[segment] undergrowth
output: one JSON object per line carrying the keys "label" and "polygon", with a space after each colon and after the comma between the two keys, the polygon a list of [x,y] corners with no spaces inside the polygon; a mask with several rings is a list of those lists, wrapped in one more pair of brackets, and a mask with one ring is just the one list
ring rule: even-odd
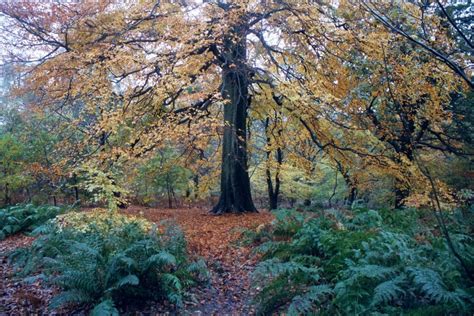
{"label": "undergrowth", "polygon": [[145,220],[106,211],[96,211],[87,213],[72,213],[64,215],[35,230],[39,236],[31,247],[18,250],[11,254],[10,258],[15,264],[20,274],[26,277],[26,281],[34,281],[40,279],[57,286],[62,290],[50,303],[51,310],[69,304],[78,305],[90,310],[92,315],[117,315],[119,306],[142,302],[148,299],[160,301],[167,301],[179,308],[183,302],[183,296],[188,288],[199,283],[207,282],[209,276],[205,263],[201,260],[190,262],[186,252],[186,245],[183,233],[178,227],[170,223],[164,223],[158,228]]}
{"label": "undergrowth", "polygon": [[44,224],[44,223],[60,214],[64,213],[68,208],[63,207],[43,205],[45,206],[36,206],[32,204],[28,204],[24,205],[19,205],[7,207],[3,209],[0,209],[0,241],[8,236],[19,232],[23,232],[27,233]]}
{"label": "undergrowth", "polygon": [[[353,211],[327,210],[316,213],[304,213],[288,210],[278,211],[274,222],[269,226],[254,232],[247,232],[246,236],[259,244],[256,250],[262,254],[262,261],[257,267],[253,277],[255,285],[261,289],[255,300],[258,307],[258,314],[264,315],[282,311],[290,315],[401,315],[468,315],[474,308],[474,287],[459,263],[449,250],[432,217],[421,211],[411,209],[392,211],[379,211],[364,209],[358,209]],[[472,226],[467,227],[468,219],[458,212],[454,214],[446,214],[452,237],[458,250],[470,265],[474,264],[474,245],[472,237]]]}

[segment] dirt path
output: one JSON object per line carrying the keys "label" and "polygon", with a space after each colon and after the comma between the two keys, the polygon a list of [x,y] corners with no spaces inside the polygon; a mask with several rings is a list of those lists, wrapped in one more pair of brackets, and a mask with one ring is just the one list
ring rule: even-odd
{"label": "dirt path", "polygon": [[251,249],[244,247],[238,247],[234,244],[239,238],[243,229],[254,228],[262,224],[269,223],[273,218],[272,214],[265,211],[255,214],[216,216],[209,215],[205,209],[173,209],[169,210],[151,209],[131,207],[126,212],[130,214],[141,215],[154,222],[159,222],[163,220],[172,220],[177,222],[185,233],[190,252],[205,259],[211,272],[211,283],[209,287],[202,289],[196,289],[192,292],[196,299],[195,303],[189,301],[184,314],[203,315],[250,315],[254,313],[250,301],[254,294],[250,284],[250,274],[255,266],[255,261],[251,255]]}
{"label": "dirt path", "polygon": [[[124,213],[141,216],[158,223],[164,220],[173,220],[184,230],[188,244],[188,249],[193,256],[203,257],[208,264],[211,274],[211,281],[209,287],[193,289],[184,309],[177,312],[169,311],[170,307],[151,304],[138,311],[134,309],[130,314],[137,315],[162,315],[166,314],[195,315],[252,315],[254,312],[250,303],[254,294],[250,284],[250,274],[255,266],[255,261],[251,254],[251,249],[244,247],[237,247],[236,242],[239,238],[243,229],[256,227],[270,222],[274,217],[268,212],[262,212],[255,214],[212,216],[204,209],[156,209],[137,207],[129,207]],[[18,234],[0,241],[0,316],[7,315],[54,315],[47,308],[49,301],[53,295],[54,289],[42,286],[41,283],[26,284],[12,276],[12,268],[7,262],[5,253],[16,248],[26,246],[32,242],[33,238]],[[82,311],[75,311],[74,315],[84,315]],[[60,312],[54,314],[65,314]]]}

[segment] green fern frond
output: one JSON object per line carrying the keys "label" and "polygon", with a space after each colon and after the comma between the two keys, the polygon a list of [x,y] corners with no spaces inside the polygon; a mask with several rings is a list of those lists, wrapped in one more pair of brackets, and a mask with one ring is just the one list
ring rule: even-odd
{"label": "green fern frond", "polygon": [[126,285],[131,285],[135,286],[139,284],[140,282],[139,278],[135,275],[131,274],[124,277],[120,278],[112,288],[113,289],[118,289]]}
{"label": "green fern frond", "polygon": [[387,304],[391,302],[404,296],[406,292],[399,286],[404,282],[406,282],[406,275],[401,275],[394,278],[381,283],[375,287],[372,299],[371,306],[376,306],[380,304]]}
{"label": "green fern frond", "polygon": [[90,314],[90,316],[119,316],[119,312],[116,308],[113,301],[109,299],[103,301],[99,304],[94,307]]}
{"label": "green fern frond", "polygon": [[437,303],[453,304],[459,307],[464,308],[466,307],[466,300],[469,299],[469,295],[465,291],[458,289],[451,291],[447,290],[446,286],[440,276],[436,271],[426,268],[409,268],[408,270],[414,282],[420,289],[424,293],[427,298]]}
{"label": "green fern frond", "polygon": [[149,269],[150,267],[163,266],[175,266],[176,264],[176,258],[170,253],[166,251],[162,251],[158,253],[151,256],[146,260],[145,265],[146,269]]}
{"label": "green fern frond", "polygon": [[51,301],[49,305],[49,308],[54,309],[65,305],[68,304],[75,303],[73,304],[88,303],[92,301],[94,299],[87,294],[79,290],[69,290],[61,293],[55,296]]}
{"label": "green fern frond", "polygon": [[292,300],[291,304],[288,308],[288,315],[295,316],[301,315],[305,315],[318,308],[315,304],[319,304],[323,302],[327,297],[333,293],[333,291],[329,285],[323,284],[325,285],[320,285],[312,286],[308,288],[306,293],[299,295],[295,296]]}
{"label": "green fern frond", "polygon": [[161,277],[164,284],[165,284],[169,287],[172,288],[178,292],[182,290],[182,286],[180,281],[178,277],[173,274],[169,273],[164,273]]}
{"label": "green fern frond", "polygon": [[198,260],[193,262],[189,264],[187,268],[187,272],[191,274],[197,281],[202,283],[209,282],[211,276],[205,261],[201,259]]}
{"label": "green fern frond", "polygon": [[300,272],[308,275],[317,280],[318,278],[319,269],[316,267],[307,267],[299,263],[291,261],[289,262],[283,262],[278,259],[271,259],[263,262],[258,265],[255,270],[253,276],[256,279],[264,279],[278,277],[282,275],[292,275]]}

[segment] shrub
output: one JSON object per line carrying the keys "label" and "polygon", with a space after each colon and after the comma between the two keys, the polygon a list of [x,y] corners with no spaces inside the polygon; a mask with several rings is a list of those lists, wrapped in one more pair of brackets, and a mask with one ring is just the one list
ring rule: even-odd
{"label": "shrub", "polygon": [[126,216],[104,209],[97,208],[90,211],[72,212],[58,216],[51,221],[58,229],[72,228],[76,231],[86,232],[93,231],[98,231],[102,233],[110,233],[110,230],[129,224],[136,225],[141,231],[150,231],[154,225],[146,219],[134,216]]}
{"label": "shrub", "polygon": [[53,309],[66,304],[80,304],[86,307],[91,307],[93,315],[115,315],[119,312],[116,306],[144,299],[165,300],[181,307],[184,292],[188,287],[208,280],[208,272],[203,261],[190,262],[187,257],[185,239],[180,229],[168,223],[159,229],[145,220],[101,211],[89,213],[74,213],[61,216],[47,225],[37,229],[36,233],[43,233],[30,248],[18,250],[12,254],[11,258],[21,270],[23,275],[32,275],[39,270],[43,273],[33,279],[42,278],[52,284],[59,286],[62,292],[52,299],[50,306]]}
{"label": "shrub", "polygon": [[[474,307],[473,286],[437,231],[424,224],[433,222],[428,218],[421,218],[420,212],[413,210],[404,210],[402,216],[365,209],[356,209],[349,214],[334,210],[323,211],[319,217],[308,213],[303,220],[300,213],[286,211],[278,215],[269,241],[261,244],[258,249],[263,255],[263,261],[258,265],[254,274],[254,283],[262,288],[255,300],[260,314],[268,314],[285,310],[290,315],[315,314],[340,314],[361,315],[382,313],[389,314],[466,314]],[[474,246],[472,238],[461,233],[467,229],[461,229],[452,236],[468,262],[473,263]],[[289,228],[283,232],[287,239],[281,240],[282,227]]]}
{"label": "shrub", "polygon": [[67,209],[63,207],[51,206],[35,206],[31,204],[21,205],[8,207],[0,210],[0,240],[1,240],[8,236],[18,232],[30,232],[39,226],[43,225],[47,221],[62,213],[64,213]]}

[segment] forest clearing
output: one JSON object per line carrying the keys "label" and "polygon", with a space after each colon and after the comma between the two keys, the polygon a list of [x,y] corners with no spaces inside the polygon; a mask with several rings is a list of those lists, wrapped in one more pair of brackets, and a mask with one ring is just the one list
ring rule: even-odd
{"label": "forest clearing", "polygon": [[471,0],[190,0],[82,1],[0,0],[0,315],[18,315],[472,315],[474,311],[474,8]]}

